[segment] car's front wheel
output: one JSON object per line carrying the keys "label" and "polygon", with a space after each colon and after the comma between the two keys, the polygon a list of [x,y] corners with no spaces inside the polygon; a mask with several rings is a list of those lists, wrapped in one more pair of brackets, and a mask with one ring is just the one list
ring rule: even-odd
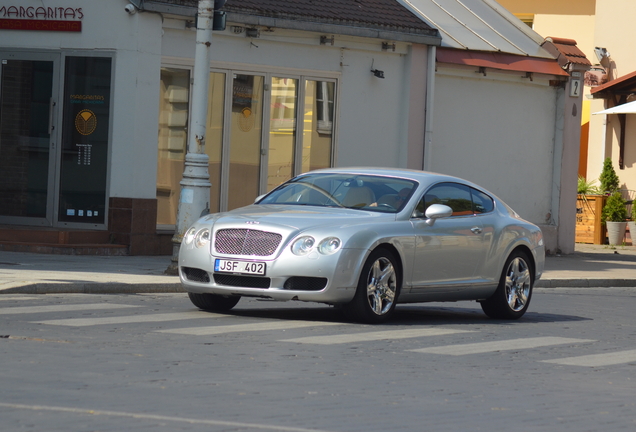
{"label": "car's front wheel", "polygon": [[205,293],[195,293],[189,292],[188,295],[192,303],[199,308],[208,311],[227,311],[233,308],[237,304],[240,299],[240,296],[227,296]]}
{"label": "car's front wheel", "polygon": [[528,256],[523,251],[514,251],[508,258],[506,262],[496,291],[491,297],[481,302],[482,310],[490,317],[496,319],[519,319],[526,311],[529,305],[531,299],[534,281],[534,277]]}
{"label": "car's front wheel", "polygon": [[352,319],[367,323],[379,323],[388,319],[393,313],[399,293],[401,280],[395,256],[390,251],[383,249],[376,249],[368,258],[362,270],[353,300],[344,306],[345,310]]}

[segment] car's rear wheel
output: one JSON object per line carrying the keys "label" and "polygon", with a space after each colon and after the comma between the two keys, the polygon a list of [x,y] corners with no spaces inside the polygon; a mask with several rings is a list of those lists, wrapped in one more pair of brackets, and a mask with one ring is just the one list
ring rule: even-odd
{"label": "car's rear wheel", "polygon": [[345,312],[354,320],[367,323],[378,323],[386,321],[393,313],[400,290],[401,278],[394,254],[384,249],[375,249],[368,258],[362,270],[353,300],[344,306]]}
{"label": "car's rear wheel", "polygon": [[240,296],[227,296],[205,293],[195,293],[189,292],[188,295],[192,303],[199,308],[208,311],[227,311],[233,308],[240,300]]}
{"label": "car's rear wheel", "polygon": [[482,310],[490,317],[496,319],[518,319],[525,314],[531,299],[534,281],[534,277],[530,261],[526,253],[516,250],[508,257],[501,276],[498,287],[494,294],[489,298],[481,302]]}

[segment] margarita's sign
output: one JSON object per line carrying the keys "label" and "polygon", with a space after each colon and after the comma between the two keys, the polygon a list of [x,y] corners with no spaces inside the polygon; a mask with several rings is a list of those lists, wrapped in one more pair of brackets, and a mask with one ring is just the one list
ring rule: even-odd
{"label": "margarita's sign", "polygon": [[2,6],[0,9],[0,30],[31,30],[54,31],[81,32],[82,22],[84,15],[82,8],[58,7],[46,7]]}

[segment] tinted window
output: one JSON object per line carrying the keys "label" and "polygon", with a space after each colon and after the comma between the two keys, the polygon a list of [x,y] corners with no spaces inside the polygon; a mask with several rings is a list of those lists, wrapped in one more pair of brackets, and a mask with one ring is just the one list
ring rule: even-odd
{"label": "tinted window", "polygon": [[463,185],[452,183],[441,183],[428,190],[418,205],[417,210],[424,214],[427,208],[433,204],[443,204],[449,206],[453,211],[452,216],[473,215],[471,192],[469,187]]}
{"label": "tinted window", "polygon": [[475,213],[479,214],[482,213],[487,213],[493,211],[494,207],[494,203],[491,197],[484,193],[475,189],[471,188],[471,192],[473,201],[473,206]]}

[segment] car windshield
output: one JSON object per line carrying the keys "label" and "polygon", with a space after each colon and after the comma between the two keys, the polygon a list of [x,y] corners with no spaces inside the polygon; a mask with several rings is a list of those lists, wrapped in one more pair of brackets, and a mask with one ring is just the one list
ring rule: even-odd
{"label": "car windshield", "polygon": [[402,209],[411,197],[417,186],[417,182],[407,179],[381,176],[326,173],[315,173],[297,177],[281,185],[260,200],[257,204],[274,204],[297,205],[328,207],[340,207],[390,213],[396,213]]}

